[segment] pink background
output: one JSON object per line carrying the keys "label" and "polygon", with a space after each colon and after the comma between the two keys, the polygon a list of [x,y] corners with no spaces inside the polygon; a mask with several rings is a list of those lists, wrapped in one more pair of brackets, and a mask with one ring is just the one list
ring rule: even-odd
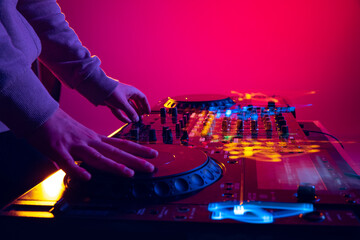
{"label": "pink background", "polygon": [[[109,76],[137,87],[147,95],[151,104],[165,97],[188,93],[228,93],[232,90],[243,92],[263,91],[279,93],[288,97],[295,106],[312,103],[311,107],[297,108],[298,119],[311,120],[319,120],[329,131],[343,140],[354,139],[359,140],[360,130],[359,94],[360,86],[360,0],[352,0],[251,1],[227,0],[173,0],[118,0],[58,0],[60,5],[68,20],[85,46],[102,60],[102,67]],[[64,88],[62,94],[61,104],[64,109],[80,122],[102,134],[110,134],[122,124],[105,108],[96,108],[74,92]],[[316,90],[315,94],[305,94]]]}

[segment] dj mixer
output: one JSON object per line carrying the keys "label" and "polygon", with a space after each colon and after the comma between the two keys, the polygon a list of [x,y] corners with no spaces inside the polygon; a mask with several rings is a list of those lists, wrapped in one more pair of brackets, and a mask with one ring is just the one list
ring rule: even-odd
{"label": "dj mixer", "polygon": [[90,182],[82,182],[67,176],[60,170],[3,208],[0,213],[0,220],[13,221],[47,223],[47,227],[52,224],[87,223],[106,223],[118,232],[139,231],[198,236],[205,232],[214,236],[236,236],[240,233],[249,236],[264,236],[275,239],[292,237],[293,239],[314,236],[348,236],[359,233],[360,227],[360,170],[354,161],[347,156],[340,143],[329,135],[319,122],[307,121],[300,122],[296,120],[295,108],[280,96],[268,96],[260,93],[246,94],[234,93],[229,96],[217,95],[191,95],[172,97],[159,101],[153,108],[151,114],[144,115],[139,122],[124,125],[108,137],[124,139],[154,148],[159,152],[159,156],[151,161],[157,167],[153,173],[137,172],[133,178],[124,178],[100,171],[79,163],[93,174]]}

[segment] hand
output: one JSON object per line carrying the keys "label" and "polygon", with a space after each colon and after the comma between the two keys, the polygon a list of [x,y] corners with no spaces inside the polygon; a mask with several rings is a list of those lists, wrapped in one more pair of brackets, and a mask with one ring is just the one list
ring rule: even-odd
{"label": "hand", "polygon": [[74,160],[80,160],[97,169],[117,174],[126,177],[130,177],[134,175],[134,170],[149,172],[154,171],[154,166],[143,158],[155,158],[158,154],[156,150],[137,144],[133,142],[121,139],[110,138],[100,135],[80,124],[60,109],[58,109],[49,120],[36,130],[34,134],[27,140],[33,145],[51,159],[70,176],[79,178],[83,180],[90,180],[91,176],[89,172],[76,164]]}
{"label": "hand", "polygon": [[150,114],[150,107],[147,99],[145,95],[141,91],[136,88],[132,86],[121,83],[119,84],[109,98],[104,102],[111,110],[116,117],[122,121],[127,123],[132,122],[139,122],[139,117],[143,114]]}

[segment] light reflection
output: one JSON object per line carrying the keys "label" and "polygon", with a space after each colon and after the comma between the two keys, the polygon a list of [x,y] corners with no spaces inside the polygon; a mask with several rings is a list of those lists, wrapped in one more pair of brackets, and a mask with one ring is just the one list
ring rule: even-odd
{"label": "light reflection", "polygon": [[59,170],[52,175],[46,179],[41,183],[41,188],[44,194],[48,197],[52,198],[52,199],[60,197],[64,189],[63,181],[65,174],[65,172],[61,170]]}
{"label": "light reflection", "polygon": [[280,162],[282,157],[292,156],[290,157],[300,156],[306,154],[315,153],[320,151],[320,145],[313,144],[311,145],[306,144],[306,142],[291,143],[283,142],[253,141],[243,141],[236,143],[228,143],[224,144],[224,150],[229,152],[229,159],[234,159],[245,158],[257,161],[268,162]]}

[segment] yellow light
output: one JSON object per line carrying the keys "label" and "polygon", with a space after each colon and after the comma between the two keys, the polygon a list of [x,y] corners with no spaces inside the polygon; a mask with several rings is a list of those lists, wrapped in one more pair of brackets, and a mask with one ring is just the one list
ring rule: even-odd
{"label": "yellow light", "polygon": [[252,98],[251,94],[247,93],[245,95],[245,99],[247,99],[248,100]]}
{"label": "yellow light", "polygon": [[42,182],[41,185],[43,191],[48,197],[53,198],[57,198],[62,193],[64,188],[63,181],[65,174],[65,172],[61,170],[59,170],[49,177]]}
{"label": "yellow light", "polygon": [[310,153],[314,153],[319,152],[321,151],[318,149],[311,149],[306,152]]}
{"label": "yellow light", "polygon": [[241,157],[239,156],[230,156],[227,158],[232,159],[239,159]]}
{"label": "yellow light", "polygon": [[235,143],[231,142],[233,143],[228,143],[224,144],[224,147],[230,147],[230,148],[238,146],[237,145],[237,143]]}
{"label": "yellow light", "polygon": [[240,154],[240,151],[230,151],[229,153],[232,155],[236,155]]}

